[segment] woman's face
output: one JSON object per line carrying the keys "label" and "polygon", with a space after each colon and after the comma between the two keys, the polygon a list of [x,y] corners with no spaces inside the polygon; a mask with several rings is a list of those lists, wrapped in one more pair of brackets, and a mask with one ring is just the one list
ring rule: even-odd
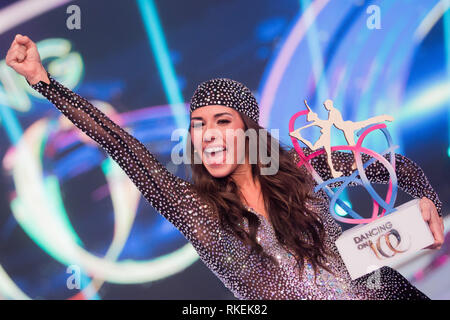
{"label": "woman's face", "polygon": [[191,127],[190,131],[192,144],[202,162],[210,174],[215,177],[225,177],[234,171],[245,159],[244,123],[239,113],[235,110],[226,106],[216,105],[211,105],[195,109],[191,114]]}

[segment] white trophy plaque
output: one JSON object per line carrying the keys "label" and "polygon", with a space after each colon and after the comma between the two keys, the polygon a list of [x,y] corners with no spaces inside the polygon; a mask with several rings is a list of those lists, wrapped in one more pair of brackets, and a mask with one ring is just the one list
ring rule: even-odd
{"label": "white trophy plaque", "polygon": [[344,231],[335,243],[351,277],[353,280],[384,266],[391,266],[401,260],[434,243],[434,239],[429,227],[422,216],[419,204],[420,199],[415,199],[397,207],[397,211],[376,220],[368,224],[357,226]]}

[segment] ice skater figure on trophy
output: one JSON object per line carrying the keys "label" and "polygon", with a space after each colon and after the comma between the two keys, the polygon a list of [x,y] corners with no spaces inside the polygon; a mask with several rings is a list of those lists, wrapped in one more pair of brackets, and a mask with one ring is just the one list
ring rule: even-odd
{"label": "ice skater figure on trophy", "polygon": [[[355,146],[356,144],[354,138],[355,131],[356,131],[369,125],[387,121],[392,122],[394,118],[388,115],[382,115],[373,117],[363,121],[354,122],[349,120],[345,121],[342,118],[340,111],[333,107],[333,101],[328,99],[324,102],[324,106],[328,113],[328,119],[324,120],[319,118],[317,113],[314,113],[308,105],[305,99],[304,103],[308,110],[307,121],[312,123],[299,128],[290,133],[290,136],[294,137],[302,142],[312,150],[314,151],[323,147],[325,150],[328,164],[330,168],[332,176],[335,178],[341,177],[343,173],[334,169],[331,156],[331,127],[334,125],[337,129],[342,131],[349,146]],[[321,128],[320,132],[321,134],[314,144],[301,136],[300,131],[312,126],[316,126]],[[352,170],[356,169],[356,163],[353,163]]]}

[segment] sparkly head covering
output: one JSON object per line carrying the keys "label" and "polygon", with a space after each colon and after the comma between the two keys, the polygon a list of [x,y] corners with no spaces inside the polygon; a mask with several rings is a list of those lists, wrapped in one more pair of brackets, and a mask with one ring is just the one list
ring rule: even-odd
{"label": "sparkly head covering", "polygon": [[209,105],[221,105],[229,107],[241,112],[249,117],[258,123],[259,117],[259,107],[255,98],[251,92],[246,86],[239,82],[228,78],[215,78],[201,83],[197,88],[194,93],[190,103],[190,112],[193,112],[197,108]]}

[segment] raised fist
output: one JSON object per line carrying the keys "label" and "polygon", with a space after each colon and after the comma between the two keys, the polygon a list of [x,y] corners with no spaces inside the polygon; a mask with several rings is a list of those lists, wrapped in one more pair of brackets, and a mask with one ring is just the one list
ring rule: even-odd
{"label": "raised fist", "polygon": [[42,64],[36,44],[28,37],[20,34],[17,34],[11,45],[11,46],[7,53],[6,60],[6,64],[17,72],[25,77],[29,83],[34,84],[42,80],[49,83],[46,71]]}

